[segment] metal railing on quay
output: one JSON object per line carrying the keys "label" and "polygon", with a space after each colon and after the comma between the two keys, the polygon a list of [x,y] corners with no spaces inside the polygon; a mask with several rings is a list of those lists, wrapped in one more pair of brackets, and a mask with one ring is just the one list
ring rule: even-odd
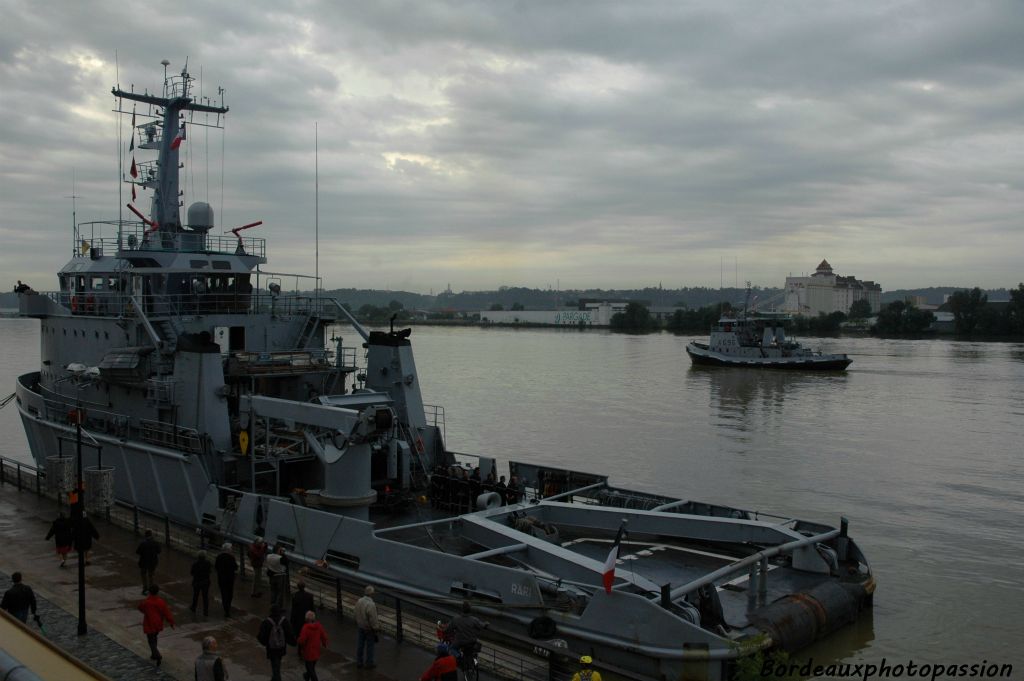
{"label": "metal railing on quay", "polygon": [[[101,515],[108,522],[141,536],[148,530],[166,546],[194,556],[201,550],[209,550],[211,561],[225,541],[232,542],[243,579],[251,569],[248,565],[247,546],[231,539],[214,526],[184,523],[118,500]],[[375,599],[382,631],[399,641],[430,649],[437,645],[437,621],[446,621],[462,602],[456,598],[439,599],[436,607],[422,599],[411,598],[379,588]],[[517,681],[546,681],[561,677],[556,668],[556,655],[543,655],[545,645],[526,639],[507,638],[500,643],[484,640],[478,659],[482,669],[502,678]],[[334,611],[339,620],[352,613],[358,599],[362,596],[365,584],[313,567],[293,568],[289,565],[289,591],[293,592],[296,581],[303,579],[321,611]],[[0,485],[15,484],[19,491],[32,491],[38,496],[56,500],[56,496],[47,491],[44,480],[46,471],[12,458],[0,456]]]}

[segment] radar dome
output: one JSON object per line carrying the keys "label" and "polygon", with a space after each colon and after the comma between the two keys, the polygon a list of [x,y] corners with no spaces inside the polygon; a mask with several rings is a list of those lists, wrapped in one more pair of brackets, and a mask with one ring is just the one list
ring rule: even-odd
{"label": "radar dome", "polygon": [[214,227],[214,212],[212,207],[206,202],[194,202],[189,207],[187,213],[188,226],[194,230],[203,231],[208,231]]}

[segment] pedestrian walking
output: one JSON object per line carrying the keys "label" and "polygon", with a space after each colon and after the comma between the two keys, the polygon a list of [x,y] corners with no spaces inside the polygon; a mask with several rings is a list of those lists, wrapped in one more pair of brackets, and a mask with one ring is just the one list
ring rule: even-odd
{"label": "pedestrian walking", "polygon": [[305,613],[311,611],[316,612],[313,595],[306,590],[306,583],[302,580],[297,581],[297,592],[292,596],[289,621],[293,632],[301,632],[305,619]]}
{"label": "pedestrian walking", "polygon": [[305,666],[303,677],[304,681],[319,681],[315,667],[321,655],[323,647],[327,647],[328,641],[324,628],[316,619],[315,613],[310,611],[305,614],[305,622],[297,642],[300,649]]}
{"label": "pedestrian walking", "polygon": [[270,595],[271,605],[275,605],[283,609],[287,590],[287,578],[286,567],[288,563],[284,548],[279,546],[274,552],[267,556],[266,563],[266,572],[270,587]]}
{"label": "pedestrian walking", "polygon": [[195,659],[194,672],[195,681],[228,681],[228,673],[221,657],[217,654],[218,644],[216,639],[212,636],[206,636],[202,641],[202,653]]}
{"label": "pedestrian walking", "polygon": [[359,599],[355,606],[355,618],[358,629],[356,659],[358,668],[364,668],[371,669],[375,668],[374,647],[379,637],[379,620],[375,602],[372,597],[375,592],[374,586],[368,585],[364,588],[364,596]]}
{"label": "pedestrian walking", "polygon": [[190,612],[195,613],[197,608],[199,598],[202,597],[203,613],[204,617],[208,616],[209,606],[209,591],[211,580],[212,565],[208,559],[206,551],[201,550],[197,554],[196,561],[192,564],[190,572],[192,579],[192,599],[190,607]]}
{"label": "pedestrian walking", "polygon": [[159,561],[159,555],[161,551],[161,546],[153,537],[152,530],[146,530],[144,538],[138,545],[136,552],[139,557],[138,564],[142,582],[142,593],[146,594],[153,582],[154,574]]}
{"label": "pedestrian walking", "polygon": [[100,535],[86,514],[82,502],[76,502],[72,507],[72,519],[73,545],[75,550],[80,553],[80,558],[84,560],[86,565],[90,565],[90,553],[94,541],[99,539]]}
{"label": "pedestrian walking", "polygon": [[268,546],[262,536],[257,536],[254,541],[248,548],[249,559],[253,569],[253,582],[251,596],[259,598],[262,594],[260,587],[263,570],[268,551]]}
{"label": "pedestrian walking", "polygon": [[222,551],[217,557],[214,565],[217,575],[222,604],[225,618],[231,617],[231,606],[233,598],[235,581],[238,570],[238,565],[232,553],[232,544],[227,542],[222,545]]}
{"label": "pedestrian walking", "polygon": [[63,568],[66,564],[67,554],[71,551],[73,544],[73,537],[72,526],[70,521],[61,509],[58,516],[53,522],[45,538],[47,541],[52,537],[55,542],[56,552],[60,560],[59,566]]}
{"label": "pedestrian walking", "polygon": [[289,619],[284,614],[281,608],[272,605],[270,614],[261,624],[257,639],[265,647],[267,657],[271,664],[271,681],[281,681],[281,662],[287,652],[287,645],[294,645],[296,641]]}
{"label": "pedestrian walking", "polygon": [[163,629],[165,620],[173,629],[175,625],[173,616],[165,600],[159,596],[159,588],[157,584],[152,584],[149,589],[148,597],[138,604],[138,610],[143,613],[143,629],[150,647],[151,653],[150,659],[154,660],[158,667],[162,661],[162,656],[158,649],[158,636]]}
{"label": "pedestrian walking", "polygon": [[38,620],[37,613],[37,603],[35,595],[31,587],[23,583],[21,572],[17,571],[11,574],[12,586],[3,594],[0,608],[8,612],[22,622],[27,623],[29,612]]}

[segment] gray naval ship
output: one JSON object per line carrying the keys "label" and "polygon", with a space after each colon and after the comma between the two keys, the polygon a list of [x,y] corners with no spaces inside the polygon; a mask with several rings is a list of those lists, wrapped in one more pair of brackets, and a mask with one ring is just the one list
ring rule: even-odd
{"label": "gray naval ship", "polygon": [[[491,624],[490,638],[534,642],[538,653],[593,654],[606,672],[635,679],[728,678],[738,659],[770,648],[799,649],[855,620],[871,603],[875,585],[867,560],[842,519],[836,526],[615,486],[605,475],[513,461],[500,471],[496,457],[459,455],[445,443],[443,409],[424,405],[408,330],[367,331],[335,300],[320,293],[320,280],[269,271],[264,239],[215,228],[213,212],[204,202],[191,204],[182,223],[179,202],[180,151],[187,131],[200,124],[221,127],[228,107],[192,97],[192,79],[186,71],[167,76],[159,94],[113,89],[117,114],[132,117],[131,147],[157,156],[133,165],[124,180],[153,193],[149,214],[128,205],[140,219],[77,224],[72,257],[58,273],[59,291],[20,294],[20,313],[40,320],[41,366],[17,379],[16,398],[32,454],[51,476],[64,475],[78,424],[90,438],[82,454],[94,480],[86,486],[86,496],[108,492],[116,499],[247,543],[259,534],[285,547],[292,562],[455,609],[465,599]],[[348,322],[361,338],[361,350],[326,338],[329,325]],[[314,293],[284,292],[282,282],[306,281]]]}

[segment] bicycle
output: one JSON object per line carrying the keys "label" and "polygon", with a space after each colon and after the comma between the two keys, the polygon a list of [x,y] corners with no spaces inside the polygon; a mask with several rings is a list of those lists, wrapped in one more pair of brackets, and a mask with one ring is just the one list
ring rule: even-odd
{"label": "bicycle", "polygon": [[473,651],[464,651],[460,648],[456,648],[457,652],[456,656],[458,668],[460,670],[463,681],[479,681],[479,653],[482,647],[479,641],[474,642]]}

